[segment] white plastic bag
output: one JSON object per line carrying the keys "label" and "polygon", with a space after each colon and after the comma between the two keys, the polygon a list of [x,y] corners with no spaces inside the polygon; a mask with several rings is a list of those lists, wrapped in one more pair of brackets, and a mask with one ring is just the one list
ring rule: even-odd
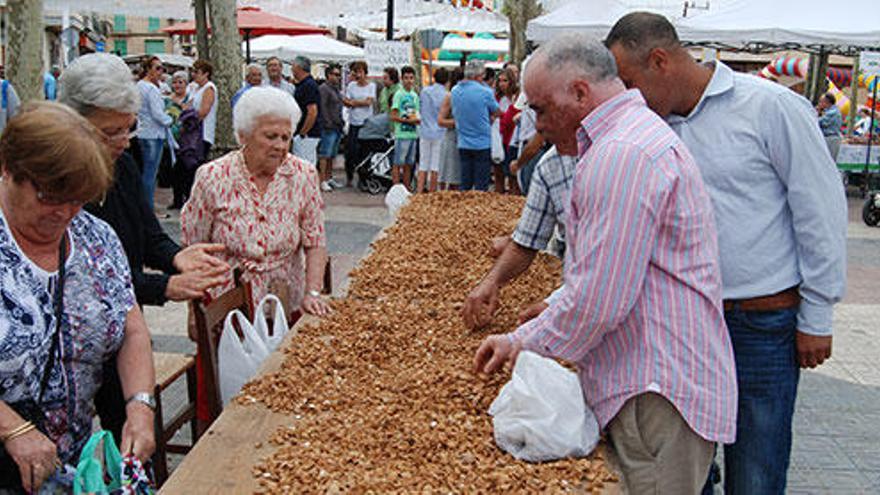
{"label": "white plastic bag", "polygon": [[500,119],[495,119],[492,124],[491,129],[491,158],[493,163],[498,164],[502,163],[504,161],[505,155],[503,140],[500,129]]}
{"label": "white plastic bag", "polygon": [[[279,298],[273,294],[267,294],[260,302],[255,311],[254,328],[258,336],[269,353],[277,349],[280,344],[283,340],[289,328],[283,305]],[[273,312],[271,332],[266,316],[268,309]],[[274,310],[268,308],[274,304]]]}
{"label": "white plastic bag", "polygon": [[398,210],[407,203],[411,195],[405,186],[401,184],[393,185],[385,196],[385,203],[391,215],[395,216]]}
{"label": "white plastic bag", "polygon": [[[233,396],[239,392],[244,384],[254,376],[261,363],[270,353],[246,316],[240,310],[232,310],[226,317],[218,346],[218,369],[220,393],[224,407]],[[234,327],[234,320],[238,323],[243,335],[243,339],[239,337]]]}
{"label": "white plastic bag", "polygon": [[498,446],[518,459],[533,462],[540,462],[572,457],[582,457],[588,455],[597,445],[599,438],[599,429],[597,421],[591,410],[585,405],[579,380],[576,374],[566,369],[556,362],[525,350],[519,354],[511,379],[501,390],[488,411],[493,417],[494,438]]}

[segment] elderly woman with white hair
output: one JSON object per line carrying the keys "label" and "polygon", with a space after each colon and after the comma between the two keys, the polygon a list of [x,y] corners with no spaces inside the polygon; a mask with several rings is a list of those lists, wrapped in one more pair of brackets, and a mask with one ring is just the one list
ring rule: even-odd
{"label": "elderly woman with white hair", "polygon": [[[255,87],[240,97],[234,109],[233,122],[235,135],[243,147],[199,168],[190,198],[181,213],[183,243],[211,242],[225,244],[226,250],[221,256],[228,264],[243,268],[243,279],[252,283],[254,303],[258,302],[276,284],[287,284],[290,299],[284,302],[289,309],[297,308],[319,316],[328,313],[329,305],[320,297],[326,256],[323,205],[316,168],[288,152],[294,129],[301,116],[298,106],[289,94],[275,88]],[[213,296],[233,286],[231,271],[224,285],[211,291]]]}
{"label": "elderly woman with white hair", "polygon": [[[302,114],[289,93],[270,87],[254,87],[240,97],[233,111],[233,125],[236,137],[242,147],[198,169],[190,198],[180,213],[183,243],[211,242],[226,245],[223,261],[242,269],[242,279],[252,284],[252,304],[256,305],[262,297],[282,284],[287,286],[287,300],[283,302],[290,313],[295,308],[320,317],[330,312],[329,304],[320,297],[326,256],[323,204],[316,167],[289,153],[293,131]],[[203,370],[199,362],[199,392],[197,396],[197,417],[200,431],[206,427],[211,415],[202,378]],[[234,286],[233,275],[230,270],[223,286],[209,291],[213,297]]]}

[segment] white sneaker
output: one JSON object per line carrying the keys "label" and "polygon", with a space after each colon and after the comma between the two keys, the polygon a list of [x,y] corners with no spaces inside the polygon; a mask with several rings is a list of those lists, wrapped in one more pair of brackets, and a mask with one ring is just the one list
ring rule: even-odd
{"label": "white sneaker", "polygon": [[337,189],[342,188],[343,186],[344,185],[338,182],[333,178],[332,178],[327,181],[332,188]]}
{"label": "white sneaker", "polygon": [[321,183],[321,190],[325,192],[332,192],[334,188],[330,185],[329,181],[325,181]]}

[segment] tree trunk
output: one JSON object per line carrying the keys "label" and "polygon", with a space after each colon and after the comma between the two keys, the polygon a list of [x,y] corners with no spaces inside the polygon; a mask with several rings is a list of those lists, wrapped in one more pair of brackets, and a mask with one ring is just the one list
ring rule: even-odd
{"label": "tree trunk", "polygon": [[210,56],[208,37],[208,30],[206,8],[206,4],[207,0],[194,0],[193,4],[195,13],[198,58],[209,60]]}
{"label": "tree trunk", "polygon": [[43,33],[43,0],[9,0],[7,3],[9,24],[8,28],[7,63],[6,74],[22,102],[44,98],[42,80],[43,64],[42,55]]}
{"label": "tree trunk", "polygon": [[231,98],[241,85],[242,60],[239,33],[236,20],[236,0],[210,0],[210,18],[212,31],[210,52],[214,71],[213,78],[218,92],[217,123],[215,139],[215,147],[220,154],[237,147],[234,139],[232,127]]}
{"label": "tree trunk", "polygon": [[526,56],[526,39],[527,22],[541,14],[541,7],[536,0],[519,0],[505,2],[504,9],[510,23],[510,37],[509,60],[519,66]]}

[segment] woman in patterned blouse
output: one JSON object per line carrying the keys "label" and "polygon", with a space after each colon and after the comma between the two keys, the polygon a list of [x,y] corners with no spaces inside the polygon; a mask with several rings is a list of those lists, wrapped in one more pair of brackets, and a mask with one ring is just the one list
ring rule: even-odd
{"label": "woman in patterned blouse", "polygon": [[[184,244],[203,242],[223,243],[227,251],[220,257],[229,264],[243,268],[243,279],[252,283],[255,304],[278,283],[288,284],[290,300],[284,302],[289,310],[299,308],[308,313],[322,316],[329,312],[329,305],[320,297],[326,256],[323,205],[317,173],[313,166],[288,153],[293,130],[302,113],[290,95],[273,88],[253,88],[241,97],[234,109],[233,124],[236,136],[243,147],[199,168],[191,196],[181,214],[182,236]],[[214,297],[233,286],[231,272],[225,285],[210,291]]]}
{"label": "woman in patterned blouse", "polygon": [[[103,196],[113,179],[112,164],[96,129],[68,107],[53,103],[36,103],[11,120],[0,140],[0,292],[0,439],[0,490],[36,492],[41,485],[50,492],[71,490],[61,464],[75,464],[92,430],[95,394],[101,383],[103,363],[114,355],[126,397],[143,397],[154,390],[154,375],[149,334],[142,314],[136,303],[127,260],[117,236],[107,224],[81,209],[84,203]],[[154,450],[153,411],[149,404],[138,399],[128,402],[120,450],[146,461]]]}

